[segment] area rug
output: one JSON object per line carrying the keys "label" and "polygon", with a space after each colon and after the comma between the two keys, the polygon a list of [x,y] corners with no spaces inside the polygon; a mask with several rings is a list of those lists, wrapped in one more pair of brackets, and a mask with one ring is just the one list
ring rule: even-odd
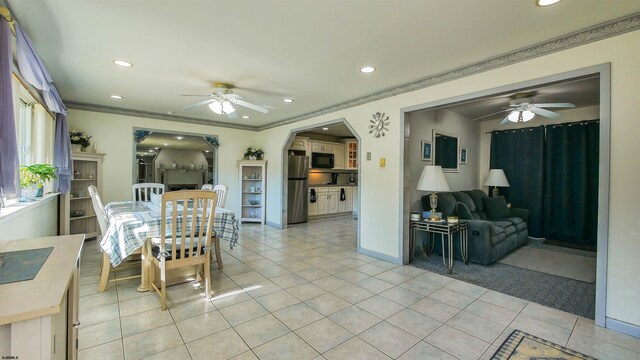
{"label": "area rug", "polygon": [[487,288],[502,293],[591,319],[595,316],[595,284],[557,276],[521,268],[497,262],[488,266],[471,263],[466,265],[460,260],[454,259],[453,274],[447,274],[441,257],[435,254],[427,257],[417,256],[411,264],[409,264],[432,272]]}
{"label": "area rug", "polygon": [[519,330],[514,330],[510,335],[503,343],[491,359],[494,360],[531,360],[535,359],[572,360],[596,360],[596,358],[583,354]]}
{"label": "area rug", "polygon": [[498,262],[513,266],[567,278],[573,279],[590,283],[595,283],[596,277],[596,259],[592,257],[587,257],[549,250],[536,248],[528,246],[524,246],[515,250]]}

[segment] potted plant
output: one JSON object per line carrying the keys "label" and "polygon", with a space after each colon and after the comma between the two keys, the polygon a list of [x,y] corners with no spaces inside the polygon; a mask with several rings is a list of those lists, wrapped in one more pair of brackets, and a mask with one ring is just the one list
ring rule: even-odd
{"label": "potted plant", "polygon": [[72,146],[73,151],[82,151],[84,152],[86,148],[90,146],[90,139],[92,136],[85,135],[84,131],[79,131],[72,129],[69,133],[70,139]]}
{"label": "potted plant", "polygon": [[248,147],[243,156],[245,160],[262,160],[263,158],[264,152],[263,150],[251,147]]}
{"label": "potted plant", "polygon": [[20,171],[20,182],[22,189],[22,197],[28,200],[34,200],[36,196],[42,196],[42,190],[45,182],[56,178],[55,167],[49,164],[35,164],[28,166],[21,166]]}

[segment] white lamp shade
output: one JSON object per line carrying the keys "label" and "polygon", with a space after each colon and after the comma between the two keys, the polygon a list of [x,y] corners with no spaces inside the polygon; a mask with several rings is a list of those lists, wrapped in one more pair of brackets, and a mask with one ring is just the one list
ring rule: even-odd
{"label": "white lamp shade", "polygon": [[449,187],[444,176],[441,166],[426,165],[423,170],[417,185],[417,190],[436,192],[445,191],[449,191]]}
{"label": "white lamp shade", "polygon": [[489,173],[486,178],[484,184],[485,186],[489,186],[510,187],[509,183],[503,170],[501,169],[490,169]]}

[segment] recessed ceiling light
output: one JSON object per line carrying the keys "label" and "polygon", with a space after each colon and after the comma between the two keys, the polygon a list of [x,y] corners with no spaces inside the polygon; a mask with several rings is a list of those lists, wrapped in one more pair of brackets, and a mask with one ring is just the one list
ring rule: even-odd
{"label": "recessed ceiling light", "polygon": [[330,129],[326,127],[323,127],[322,130],[327,131]]}
{"label": "recessed ceiling light", "polygon": [[175,113],[172,111],[168,111],[167,114],[172,115]]}
{"label": "recessed ceiling light", "polygon": [[159,147],[156,147],[153,149],[158,150],[159,150]]}
{"label": "recessed ceiling light", "polygon": [[165,143],[162,145],[167,146],[168,146],[168,143]]}
{"label": "recessed ceiling light", "polygon": [[244,119],[248,119],[251,117],[247,115],[243,115],[242,118]]}
{"label": "recessed ceiling light", "polygon": [[133,64],[127,61],[119,59],[117,59],[113,61],[113,63],[119,66],[128,68],[133,66]]}
{"label": "recessed ceiling light", "polygon": [[209,150],[205,150],[206,153],[209,153]]}
{"label": "recessed ceiling light", "polygon": [[371,73],[375,71],[375,68],[371,66],[366,66],[364,67],[363,67],[359,70],[363,73]]}
{"label": "recessed ceiling light", "polygon": [[541,7],[546,6],[552,5],[557,3],[561,0],[536,0],[536,5]]}
{"label": "recessed ceiling light", "polygon": [[290,98],[287,98],[283,99],[283,102],[287,103],[291,103],[295,101],[294,100]]}
{"label": "recessed ceiling light", "polygon": [[123,97],[119,95],[110,95],[110,98],[115,99],[119,99],[117,100],[123,99]]}
{"label": "recessed ceiling light", "polygon": [[147,150],[150,152],[154,152],[154,150],[150,149],[151,150]]}
{"label": "recessed ceiling light", "polygon": [[181,136],[176,136],[177,141],[178,140],[182,140],[184,138]]}

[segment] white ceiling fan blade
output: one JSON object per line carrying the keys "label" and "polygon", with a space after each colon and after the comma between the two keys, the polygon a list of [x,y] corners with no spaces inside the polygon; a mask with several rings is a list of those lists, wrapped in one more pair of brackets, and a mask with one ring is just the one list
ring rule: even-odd
{"label": "white ceiling fan blade", "polygon": [[210,94],[177,94],[178,96],[191,97],[210,97],[214,95]]}
{"label": "white ceiling fan blade", "polygon": [[482,116],[472,119],[471,121],[475,121],[489,117],[493,116],[494,115],[502,113],[507,111],[511,111],[513,109],[506,109],[496,112],[486,115]]}
{"label": "white ceiling fan blade", "polygon": [[238,118],[237,111],[235,111],[226,115],[230,119],[234,120]]}
{"label": "white ceiling fan blade", "polygon": [[510,122],[511,122],[508,117],[509,115],[509,114],[501,121],[500,125],[504,125],[509,123]]}
{"label": "white ceiling fan blade", "polygon": [[207,100],[194,104],[182,109],[183,110],[190,110],[197,107],[201,106],[206,105],[215,101],[217,100],[215,99],[207,99]]}
{"label": "white ceiling fan blade", "polygon": [[531,106],[528,110],[534,113],[548,118],[555,119],[560,118],[562,115],[558,113],[543,109],[536,106]]}
{"label": "white ceiling fan blade", "polygon": [[543,108],[549,107],[554,108],[574,108],[575,106],[574,104],[568,103],[539,103],[541,104],[536,103],[535,106]]}
{"label": "white ceiling fan blade", "polygon": [[266,108],[247,102],[241,99],[230,99],[231,102],[238,105],[266,114],[270,111]]}

